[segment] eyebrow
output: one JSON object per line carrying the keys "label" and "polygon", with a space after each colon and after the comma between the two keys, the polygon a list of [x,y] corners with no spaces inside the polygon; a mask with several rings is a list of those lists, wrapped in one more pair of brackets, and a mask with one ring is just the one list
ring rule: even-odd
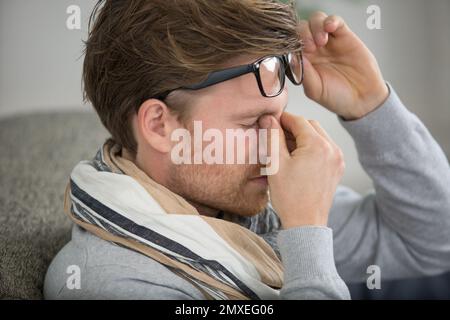
{"label": "eyebrow", "polygon": [[[259,109],[255,109],[247,111],[244,113],[240,114],[236,114],[235,118],[243,119],[258,118],[267,113],[269,113],[265,110]],[[287,102],[286,104],[283,108],[283,112],[284,112],[288,105]]]}

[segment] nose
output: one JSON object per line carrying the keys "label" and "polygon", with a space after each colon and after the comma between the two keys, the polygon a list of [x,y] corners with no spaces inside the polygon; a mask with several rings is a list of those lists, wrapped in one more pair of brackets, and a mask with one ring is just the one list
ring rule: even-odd
{"label": "nose", "polygon": [[276,97],[275,97],[263,100],[267,103],[265,107],[266,112],[264,113],[273,116],[279,122],[282,114],[285,110],[287,106],[288,98],[288,92],[286,84],[285,87],[281,94]]}
{"label": "nose", "polygon": [[287,107],[288,97],[287,84],[282,94],[280,96],[280,101],[277,102],[277,106],[276,110],[273,115],[279,123],[282,114],[285,110]]}

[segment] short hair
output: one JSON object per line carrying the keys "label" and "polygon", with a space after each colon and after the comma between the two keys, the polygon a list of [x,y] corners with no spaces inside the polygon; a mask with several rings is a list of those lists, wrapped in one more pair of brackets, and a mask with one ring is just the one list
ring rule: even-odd
{"label": "short hair", "polygon": [[[280,54],[302,50],[298,30],[298,18],[294,0],[285,3],[273,0],[107,0],[98,2],[94,8],[89,21],[89,34],[85,46],[85,55],[83,69],[84,99],[91,102],[101,121],[115,141],[134,154],[138,151],[130,120],[132,116],[143,102],[168,90],[202,81],[211,72],[221,68],[226,62],[241,55],[263,56],[270,54]],[[171,111],[182,117],[188,108],[186,100],[172,101],[170,94],[166,101]]]}

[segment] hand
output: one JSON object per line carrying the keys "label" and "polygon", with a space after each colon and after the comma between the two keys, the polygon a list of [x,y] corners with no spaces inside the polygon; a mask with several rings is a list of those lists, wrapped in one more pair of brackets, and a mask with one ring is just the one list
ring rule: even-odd
{"label": "hand", "polygon": [[[272,116],[266,115],[260,119],[260,127],[270,129],[278,129],[279,135],[279,169],[277,173],[268,177],[270,196],[272,204],[280,219],[284,229],[308,225],[323,226],[327,225],[329,211],[331,207],[336,188],[343,174],[345,166],[342,152],[315,120],[308,121],[301,117],[284,112],[280,119],[281,124]],[[291,152],[289,151],[284,130],[294,137],[295,149]]]}
{"label": "hand", "polygon": [[309,21],[299,21],[299,33],[304,42],[304,88],[306,96],[347,120],[353,120],[361,118],[382,104],[388,96],[389,92],[375,58],[365,45],[349,28],[341,17],[335,16],[328,16],[322,12],[312,14]]}

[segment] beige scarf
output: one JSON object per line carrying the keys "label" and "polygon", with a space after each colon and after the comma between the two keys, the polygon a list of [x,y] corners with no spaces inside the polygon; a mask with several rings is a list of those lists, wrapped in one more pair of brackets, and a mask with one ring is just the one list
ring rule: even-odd
{"label": "beige scarf", "polygon": [[[83,189],[84,184],[89,189],[90,178],[99,172],[99,177],[106,175],[129,176],[146,190],[149,197],[156,201],[166,214],[176,217],[183,215],[197,216],[210,226],[217,235],[231,247],[234,253],[238,255],[256,269],[261,286],[276,289],[282,288],[283,269],[280,261],[270,245],[262,238],[255,233],[233,222],[200,215],[197,210],[184,199],[153,180],[142,171],[132,162],[122,157],[120,146],[109,140],[103,146],[93,161],[80,163],[74,170],[71,176],[71,180],[66,189],[64,207],[65,213],[77,224],[88,231],[105,240],[116,243],[141,253],[159,262],[168,267],[174,272],[193,283],[208,299],[219,298],[211,292],[221,292],[226,299],[243,299],[254,298],[240,290],[239,286],[231,285],[219,277],[214,276],[178,259],[158,249],[124,234],[110,232],[88,219],[82,219],[80,212],[86,212],[89,210],[74,210],[88,204],[81,202],[74,203],[79,197],[71,188],[76,185],[78,189]],[[234,276],[246,284],[246,276],[234,272]],[[258,298],[267,298],[267,294],[260,294],[253,287],[253,291]],[[87,168],[96,170],[87,172]],[[265,288],[264,293],[271,290]],[[277,290],[273,290],[276,295]]]}

